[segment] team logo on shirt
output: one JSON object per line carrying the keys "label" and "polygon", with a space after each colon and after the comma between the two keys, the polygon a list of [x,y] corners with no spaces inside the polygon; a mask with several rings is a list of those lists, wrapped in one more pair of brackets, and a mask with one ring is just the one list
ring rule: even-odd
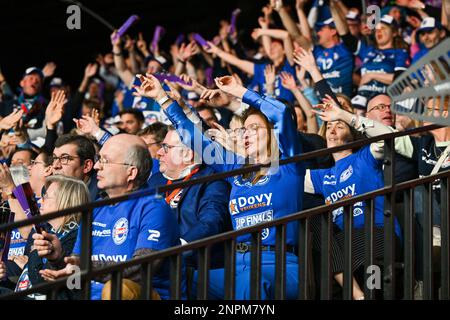
{"label": "team logo on shirt", "polygon": [[231,199],[229,203],[229,207],[231,215],[233,215],[242,212],[248,211],[254,209],[262,208],[271,205],[272,192],[268,194],[264,193],[259,195],[244,197],[239,197],[235,199]]}
{"label": "team logo on shirt", "polygon": [[324,179],[323,184],[324,185],[336,185],[336,179],[334,175],[325,175],[323,179]]}
{"label": "team logo on shirt", "polygon": [[235,176],[233,182],[236,186],[242,187],[243,186],[247,187],[260,186],[267,184],[270,180],[270,175],[266,175],[266,176],[261,177],[256,184],[253,185],[252,183],[252,179],[243,179],[242,176]]}
{"label": "team logo on shirt", "polygon": [[123,217],[116,221],[113,228],[112,236],[113,240],[116,245],[120,245],[127,239],[128,231],[128,221],[127,219]]}
{"label": "team logo on shirt", "polygon": [[343,171],[340,177],[340,183],[344,182],[349,179],[352,175],[353,173],[353,169],[351,165],[347,168],[347,169]]}

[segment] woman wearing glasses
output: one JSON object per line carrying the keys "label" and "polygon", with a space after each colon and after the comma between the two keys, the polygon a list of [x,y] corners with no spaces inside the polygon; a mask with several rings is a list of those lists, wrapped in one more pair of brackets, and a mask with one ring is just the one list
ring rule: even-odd
{"label": "woman wearing glasses", "polygon": [[[27,245],[25,249],[25,253],[28,257],[28,262],[25,266],[16,286],[16,291],[23,291],[44,281],[38,271],[50,268],[57,268],[64,263],[61,259],[56,261],[54,257],[59,256],[65,257],[71,253],[76,240],[78,230],[79,218],[78,213],[65,216],[53,219],[42,225],[43,230],[42,234],[38,233],[33,229],[28,238]],[[59,175],[54,175],[46,178],[42,191],[40,211],[42,215],[89,203],[89,192],[86,185],[82,181],[72,178]],[[43,239],[46,235],[46,239],[59,238],[59,246],[52,246],[48,247],[48,241]],[[60,298],[69,298],[71,292],[62,290],[59,295]],[[40,294],[36,294],[32,298],[39,299]]]}
{"label": "woman wearing glasses", "polygon": [[[297,142],[296,126],[287,107],[275,99],[264,97],[239,85],[233,77],[229,76],[216,79],[216,83],[219,89],[240,99],[251,106],[243,116],[244,123],[243,138],[246,157],[239,156],[226,150],[216,142],[203,135],[185,115],[179,105],[168,98],[161,85],[155,77],[148,75],[148,77],[140,76],[142,84],[137,90],[136,95],[149,97],[157,100],[164,110],[181,137],[182,142],[203,156],[203,162],[211,166],[218,172],[229,171],[254,163],[268,165],[259,172],[227,178],[232,187],[229,204],[229,212],[235,230],[276,219],[301,210],[305,169],[301,163],[294,163],[277,167],[278,156],[287,157],[301,153],[301,147]],[[261,231],[262,250],[261,299],[273,299],[275,286],[275,228],[267,228]],[[236,299],[250,299],[250,261],[251,235],[237,237],[236,270]],[[286,256],[286,298],[293,299],[297,297],[298,281],[298,260],[293,248],[297,245],[297,223],[289,223],[286,230],[287,251]],[[210,298],[223,298],[224,286],[224,269],[210,270]]]}

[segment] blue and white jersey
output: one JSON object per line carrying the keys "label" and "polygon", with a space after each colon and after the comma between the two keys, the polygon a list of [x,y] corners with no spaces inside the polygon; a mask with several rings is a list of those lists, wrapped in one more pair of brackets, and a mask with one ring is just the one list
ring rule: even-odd
{"label": "blue and white jersey", "polygon": [[[357,152],[337,161],[334,167],[326,169],[311,170],[311,179],[313,184],[314,192],[324,195],[326,205],[342,200],[351,198],[384,187],[382,165],[382,160],[375,159],[371,153],[370,145],[362,148]],[[356,202],[353,207],[353,220],[354,228],[364,228],[364,215],[366,208],[364,202]],[[384,226],[384,197],[380,196],[375,198],[375,226]],[[344,226],[344,222],[343,207],[333,210],[333,222],[342,230]],[[400,229],[398,223],[396,223],[395,230],[397,235],[400,235]]]}
{"label": "blue and white jersey", "polygon": [[[403,49],[376,49],[375,47],[366,45],[363,41],[359,41],[359,47],[356,53],[360,58],[362,60],[361,75],[368,73],[373,73],[392,74],[398,71],[404,71],[409,67],[410,63],[409,54],[407,50]],[[386,93],[388,85],[378,81],[372,80],[358,88],[358,94],[363,96],[369,99],[377,94]]]}
{"label": "blue and white jersey", "polygon": [[[272,166],[268,174],[259,179],[257,183],[252,184],[253,176],[245,179],[241,176],[233,177],[227,179],[232,186],[229,203],[229,210],[234,230],[273,220],[302,210],[302,205],[305,169],[303,163],[292,163],[281,166]],[[203,135],[185,115],[179,105],[175,101],[166,110],[168,116],[180,135],[182,142],[200,154],[204,156],[204,163],[210,165],[217,172],[228,171],[242,167],[246,160],[226,150],[221,146]],[[274,124],[274,128],[282,158],[300,154],[302,149],[299,143],[295,124],[287,107],[282,103],[270,97],[262,97],[249,89],[245,94],[242,101],[259,110],[266,115],[270,122]],[[297,223],[287,225],[286,240],[288,245],[296,245],[298,236]],[[276,228],[267,228],[261,232],[263,245],[275,245]],[[250,235],[245,235],[237,238],[237,242],[250,242]],[[205,158],[208,154],[212,154],[212,158]]]}
{"label": "blue and white jersey", "polygon": [[[122,202],[109,206],[94,209],[93,213],[92,234],[92,261],[116,262],[118,263],[132,259],[134,252],[138,249],[162,250],[180,244],[178,223],[163,199],[152,197],[143,197]],[[163,299],[169,299],[169,267],[164,263],[159,271],[152,277],[153,285]],[[93,300],[101,299],[101,294],[104,284],[92,280],[91,291],[91,296]],[[72,253],[80,255],[81,245],[81,227]]]}
{"label": "blue and white jersey", "polygon": [[354,63],[354,57],[352,53],[342,42],[330,48],[324,48],[320,46],[314,46],[313,53],[317,64],[323,76],[327,81],[334,93],[342,93],[349,97],[352,97],[352,75]]}
{"label": "blue and white jersey", "polygon": [[11,231],[10,244],[8,255],[8,259],[9,258],[13,256],[17,256],[24,255],[26,243],[27,243],[27,239],[24,239],[21,235],[18,229],[14,229]]}
{"label": "blue and white jersey", "polygon": [[[282,71],[292,74],[296,78],[295,72],[295,68],[289,64],[289,62],[286,58],[281,68],[276,75],[274,87],[275,87],[275,97],[283,99],[287,101],[292,102],[296,99],[290,90],[283,87],[281,83],[281,79],[280,75]],[[254,63],[254,74],[252,84],[257,87],[259,92],[263,94],[267,94],[266,83],[264,73],[265,68],[270,63]]]}

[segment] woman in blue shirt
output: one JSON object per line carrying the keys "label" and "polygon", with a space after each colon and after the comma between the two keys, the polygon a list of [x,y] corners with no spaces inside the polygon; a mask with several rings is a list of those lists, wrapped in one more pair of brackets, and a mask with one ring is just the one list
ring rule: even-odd
{"label": "woman in blue shirt", "polygon": [[[246,154],[245,158],[229,152],[216,142],[203,135],[195,125],[188,119],[180,106],[168,98],[158,80],[149,74],[148,78],[141,76],[142,85],[138,88],[136,94],[153,98],[159,102],[180,135],[182,142],[202,156],[204,163],[210,165],[218,172],[230,171],[252,163],[272,165],[256,173],[228,178],[232,187],[229,204],[229,209],[234,229],[236,230],[263,222],[270,221],[301,210],[305,170],[302,163],[294,163],[282,166],[277,165],[278,158],[288,157],[301,153],[301,147],[298,143],[296,127],[289,109],[282,103],[269,97],[264,97],[239,85],[234,78],[229,76],[216,79],[216,84],[221,90],[238,98],[251,106],[245,113],[244,118],[243,138]],[[261,299],[274,299],[275,259],[275,228],[267,228],[261,231],[262,249]],[[250,299],[250,254],[251,238],[249,234],[237,238],[236,271],[236,299]],[[292,299],[297,298],[298,282],[298,259],[294,252],[298,237],[296,223],[289,223],[286,232],[287,253],[286,264],[286,297]],[[210,289],[209,293],[211,298],[223,298],[224,286],[224,269],[210,270]]]}
{"label": "woman in blue shirt", "polygon": [[[305,178],[305,192],[322,194],[327,204],[354,197],[384,187],[383,174],[383,159],[384,155],[383,142],[377,142],[363,147],[356,151],[349,149],[333,153],[334,167],[326,169],[307,170]],[[360,131],[369,137],[393,132],[390,128],[380,123],[363,117],[359,117],[338,107],[336,102],[328,95],[322,111],[315,111],[326,124],[325,138],[327,143],[327,148],[340,146],[355,140]],[[364,264],[365,251],[364,240],[364,218],[366,207],[364,202],[357,202],[352,206],[354,235],[352,247],[354,257],[353,264],[353,271]],[[384,198],[380,196],[375,198],[374,218],[375,222],[374,235],[375,243],[374,257],[383,258],[384,214]],[[332,211],[332,219],[337,231],[335,237],[343,253],[344,230],[344,207]],[[338,257],[334,254],[333,271],[338,274],[335,278],[342,283],[342,275],[338,275],[343,269],[343,257]],[[395,227],[397,245],[401,235],[399,226],[396,220]],[[354,297],[361,293],[354,290]]]}

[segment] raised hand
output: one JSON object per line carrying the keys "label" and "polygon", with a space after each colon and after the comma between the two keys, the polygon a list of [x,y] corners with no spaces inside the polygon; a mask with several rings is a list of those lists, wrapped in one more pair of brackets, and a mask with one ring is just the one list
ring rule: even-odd
{"label": "raised hand", "polygon": [[66,96],[64,90],[60,90],[52,92],[51,99],[46,109],[45,114],[45,118],[46,124],[48,129],[53,129],[56,125],[61,119],[63,115],[64,111],[64,106],[67,101]]}
{"label": "raised hand", "polygon": [[163,82],[169,87],[170,91],[165,93],[173,100],[177,102],[180,106],[184,105],[184,102],[180,93],[175,87],[174,84],[170,82],[167,79]]}
{"label": "raised hand", "polygon": [[76,124],[77,128],[81,133],[94,136],[96,132],[100,129],[99,126],[94,118],[94,117],[89,116],[85,115],[81,117],[83,118],[77,119],[73,119],[73,120]]}
{"label": "raised hand", "polygon": [[204,47],[204,50],[208,53],[212,54],[216,54],[221,50],[213,43],[209,41],[207,41],[208,45],[208,47]]}
{"label": "raised hand", "polygon": [[3,189],[7,190],[12,191],[15,187],[9,168],[6,164],[7,163],[2,163],[4,164],[0,164],[0,188]]}
{"label": "raised hand", "polygon": [[[115,29],[111,35],[111,42],[114,47],[119,47],[121,43],[121,39],[122,38],[118,37],[115,39],[115,37],[118,31],[116,30]],[[115,40],[113,40],[114,38]]]}
{"label": "raised hand", "polygon": [[94,76],[97,72],[98,66],[96,63],[90,63],[85,67],[84,76],[87,79]]}
{"label": "raised hand", "polygon": [[141,85],[139,86],[134,85],[133,87],[137,90],[133,93],[134,96],[142,97],[146,97],[158,100],[165,96],[166,94],[161,84],[157,78],[152,75],[147,73],[146,77],[142,75],[137,75],[141,82]]}
{"label": "raised hand", "polygon": [[1,119],[0,122],[0,130],[8,130],[16,126],[23,114],[23,110],[19,109],[18,109],[16,110],[15,110],[7,116]]}
{"label": "raised hand", "polygon": [[289,90],[295,90],[297,89],[297,85],[295,79],[292,74],[283,71],[282,73],[281,71],[281,82],[282,86]]}
{"label": "raised hand", "polygon": [[178,59],[182,61],[183,62],[185,62],[191,59],[192,57],[200,52],[200,50],[196,42],[193,41],[188,44],[189,45],[181,44],[181,45],[178,52]]}
{"label": "raised hand", "polygon": [[242,98],[247,90],[246,88],[245,88],[237,82],[236,78],[232,76],[223,76],[225,77],[215,78],[215,82],[218,88],[221,90],[238,98]]}
{"label": "raised hand", "polygon": [[302,10],[307,2],[307,0],[296,0],[296,9],[298,10]]}
{"label": "raised hand", "polygon": [[331,97],[332,96],[326,95],[326,98],[322,99],[323,103],[315,106],[313,107],[320,110],[314,110],[313,108],[312,112],[318,114],[321,119],[328,122],[340,120],[342,119],[342,113],[343,111]]}
{"label": "raised hand", "polygon": [[294,52],[294,62],[304,68],[310,73],[314,71],[317,67],[316,61],[312,52],[312,50],[306,50],[301,47],[298,47]]}
{"label": "raised hand", "polygon": [[265,82],[267,86],[273,86],[275,82],[276,78],[276,75],[275,68],[273,65],[269,64],[267,64],[264,70]]}
{"label": "raised hand", "polygon": [[228,95],[224,92],[220,90],[216,89],[207,89],[201,94],[200,99],[204,100],[207,102],[208,106],[215,107],[224,107],[229,105],[231,101]]}
{"label": "raised hand", "polygon": [[269,27],[269,23],[271,22],[267,19],[263,17],[259,17],[258,20],[258,22],[261,28],[264,29],[268,29]]}
{"label": "raised hand", "polygon": [[283,6],[283,4],[282,0],[270,0],[270,5],[275,11],[279,11]]}
{"label": "raised hand", "polygon": [[200,94],[205,90],[207,89],[203,86],[196,80],[190,77],[186,74],[181,74],[180,77],[186,84],[180,83],[176,83],[184,89],[188,91],[197,91],[195,92],[201,91]]}
{"label": "raised hand", "polygon": [[148,53],[148,50],[147,43],[144,38],[142,32],[139,32],[138,37],[138,39],[136,43],[138,49],[143,53]]}
{"label": "raised hand", "polygon": [[44,77],[51,77],[54,73],[57,66],[54,62],[47,62],[42,70]]}
{"label": "raised hand", "polygon": [[130,51],[134,51],[135,49],[135,45],[136,41],[127,35],[126,34],[126,39],[124,47],[126,50],[130,52]]}

